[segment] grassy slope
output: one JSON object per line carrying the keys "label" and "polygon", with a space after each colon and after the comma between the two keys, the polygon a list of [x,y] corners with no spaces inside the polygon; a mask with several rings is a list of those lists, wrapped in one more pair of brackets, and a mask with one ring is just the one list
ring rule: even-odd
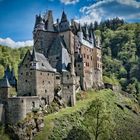
{"label": "grassy slope", "polygon": [[[115,123],[114,137],[118,140],[139,140],[140,134],[140,116],[135,113],[140,111],[138,104],[126,97],[125,97],[118,93],[114,93],[110,90],[102,90],[104,91],[99,91],[97,92],[93,91],[89,91],[87,95],[86,94],[86,99],[78,101],[75,107],[63,109],[61,111],[57,113],[51,114],[45,117],[45,126],[42,132],[39,133],[35,138],[35,140],[48,140],[46,139],[61,140],[65,138],[66,138],[73,126],[79,127],[83,124],[81,124],[81,120],[83,119],[85,111],[87,110],[90,105],[91,101],[95,100],[98,97],[110,105],[111,113],[113,114],[113,118]],[[125,105],[129,106],[132,109],[128,109]]]}

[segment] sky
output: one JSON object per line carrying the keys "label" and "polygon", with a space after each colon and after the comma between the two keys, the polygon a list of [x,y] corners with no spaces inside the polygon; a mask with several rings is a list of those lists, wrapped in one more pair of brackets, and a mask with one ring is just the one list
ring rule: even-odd
{"label": "sky", "polygon": [[69,20],[74,19],[78,21],[83,24],[83,23],[87,22],[88,23],[96,21],[100,22],[106,19],[117,17],[123,18],[125,21],[130,22],[140,22],[140,0],[0,0],[0,44],[2,45],[6,45],[12,47],[23,47],[29,45],[29,46],[33,45],[32,37],[32,33],[35,21],[35,16],[40,13],[42,14],[48,10],[52,10],[53,12],[54,20],[58,19],[56,18],[61,18],[62,11],[64,10],[67,14]]}

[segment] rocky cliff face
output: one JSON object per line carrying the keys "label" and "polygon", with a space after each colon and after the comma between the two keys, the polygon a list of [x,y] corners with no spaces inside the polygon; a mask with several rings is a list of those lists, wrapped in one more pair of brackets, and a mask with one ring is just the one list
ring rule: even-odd
{"label": "rocky cliff face", "polygon": [[33,138],[37,133],[38,132],[42,130],[44,126],[44,123],[43,114],[40,110],[39,112],[29,113],[25,119],[25,120],[22,121],[17,123],[17,124],[9,126],[8,127],[7,131],[11,138],[11,139],[16,140],[32,140]]}

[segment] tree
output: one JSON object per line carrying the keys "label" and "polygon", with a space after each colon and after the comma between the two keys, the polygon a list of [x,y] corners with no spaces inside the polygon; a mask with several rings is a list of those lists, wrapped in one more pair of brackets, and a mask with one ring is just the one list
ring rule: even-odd
{"label": "tree", "polygon": [[93,135],[94,135],[95,139],[96,140],[100,139],[99,138],[99,137],[109,139],[110,136],[112,132],[110,131],[113,130],[114,124],[114,123],[112,119],[111,110],[110,112],[108,108],[107,110],[107,104],[106,106],[105,102],[104,102],[99,99],[95,99],[97,100],[94,100],[91,104],[90,108],[88,110],[85,115],[84,124],[87,128],[90,134]]}

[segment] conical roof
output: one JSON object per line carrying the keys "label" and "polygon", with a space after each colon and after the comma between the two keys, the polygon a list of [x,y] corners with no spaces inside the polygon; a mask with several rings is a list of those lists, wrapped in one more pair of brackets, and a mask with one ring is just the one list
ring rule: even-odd
{"label": "conical roof", "polygon": [[67,22],[67,16],[64,11],[63,11],[61,19],[61,22]]}
{"label": "conical roof", "polygon": [[33,45],[32,57],[32,61],[36,61],[37,63],[37,58],[35,48]]}
{"label": "conical roof", "polygon": [[10,88],[11,87],[8,79],[7,76],[4,76],[2,80],[1,79],[0,87],[3,88]]}

